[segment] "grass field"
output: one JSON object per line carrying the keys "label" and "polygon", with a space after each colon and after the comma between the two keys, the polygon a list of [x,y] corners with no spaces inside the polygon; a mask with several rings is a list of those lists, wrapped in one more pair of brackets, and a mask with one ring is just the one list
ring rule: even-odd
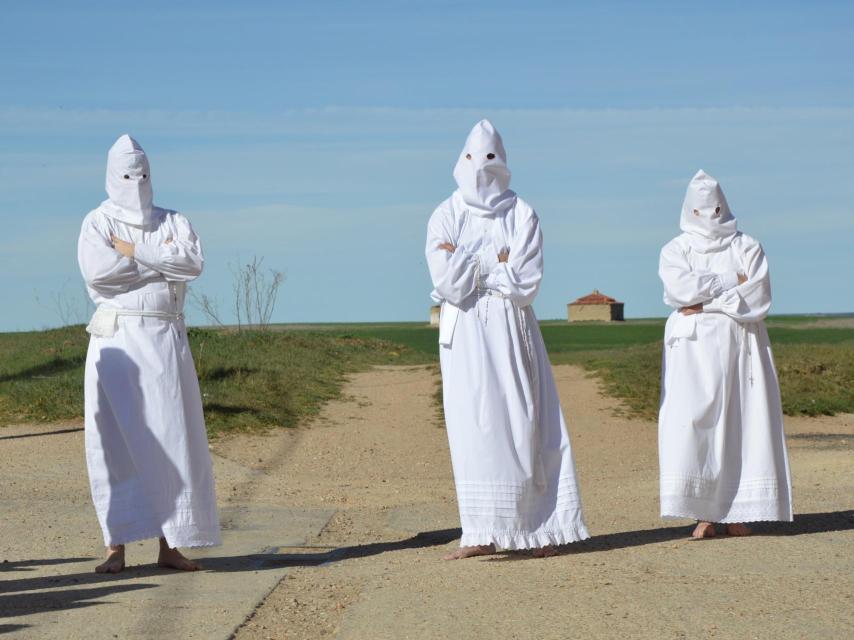
{"label": "grass field", "polygon": [[[211,434],[230,430],[277,426],[293,426],[301,419],[314,415],[327,400],[338,396],[347,374],[375,364],[407,364],[430,363],[430,359],[420,352],[378,338],[335,332],[292,331],[231,333],[208,329],[190,329],[188,333],[199,376],[208,428]],[[52,421],[81,418],[83,411],[83,375],[88,337],[81,325],[48,331],[0,334],[0,424]]]}
{"label": "grass field", "polygon": [[[551,335],[548,324],[542,328],[552,364],[579,364],[601,379],[608,393],[622,400],[629,414],[652,420],[657,418],[659,399],[661,355],[664,320],[651,324],[626,322],[623,326],[594,325],[554,328],[559,337]],[[839,412],[854,412],[854,328],[813,326],[812,318],[770,318],[767,325],[780,380],[783,409],[786,415],[832,415]]]}
{"label": "grass field", "polygon": [[[189,336],[199,375],[208,426],[212,434],[228,430],[291,425],[316,413],[324,402],[339,395],[347,374],[377,364],[433,364],[437,363],[437,330],[422,323],[279,325],[268,333],[248,332],[240,334],[210,329],[190,329]],[[0,424],[78,419],[82,414],[82,376],[88,337],[81,325],[48,331],[0,334]],[[542,322],[542,332],[553,364],[577,363],[601,379],[607,392],[623,400],[625,408],[631,414],[654,420],[657,411],[663,319],[651,319],[617,324]],[[799,316],[769,318],[768,325],[780,378],[785,412],[789,415],[815,415],[854,411],[854,323],[846,320]]]}

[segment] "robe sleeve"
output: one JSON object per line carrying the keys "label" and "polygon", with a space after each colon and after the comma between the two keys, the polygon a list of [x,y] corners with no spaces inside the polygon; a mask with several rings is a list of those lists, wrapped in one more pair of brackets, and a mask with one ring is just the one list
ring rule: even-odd
{"label": "robe sleeve", "polygon": [[542,236],[537,215],[533,210],[528,209],[528,214],[515,231],[510,241],[508,262],[497,262],[483,282],[486,287],[497,291],[511,299],[519,307],[531,305],[539,291],[543,275],[543,265]]}
{"label": "robe sleeve", "polygon": [[159,275],[143,265],[139,265],[135,260],[125,257],[114,248],[108,236],[91,220],[84,221],[78,241],[78,263],[84,280],[88,286],[107,297],[126,292],[133,286]]}
{"label": "robe sleeve", "polygon": [[458,306],[476,290],[480,268],[477,256],[458,246],[453,253],[438,247],[443,243],[454,243],[452,228],[452,218],[448,210],[441,206],[432,214],[428,226],[425,253],[432,282],[437,294],[443,299]]}
{"label": "robe sleeve", "polygon": [[766,257],[763,248],[757,241],[745,248],[744,258],[746,282],[735,287],[723,293],[714,300],[704,306],[704,312],[723,313],[740,322],[760,322],[767,316],[771,305],[771,296],[770,275]]}
{"label": "robe sleeve", "polygon": [[170,242],[161,244],[136,244],[134,255],[136,261],[162,274],[167,281],[187,282],[197,278],[202,272],[204,260],[200,239],[195,233],[188,220],[180,214],[173,212],[175,227],[175,234]]}
{"label": "robe sleeve", "polygon": [[664,303],[676,309],[701,303],[705,304],[722,294],[725,290],[730,290],[738,284],[738,272],[728,272],[721,274],[708,271],[692,270],[685,254],[676,242],[670,242],[661,250],[659,266],[659,275],[664,286]]}

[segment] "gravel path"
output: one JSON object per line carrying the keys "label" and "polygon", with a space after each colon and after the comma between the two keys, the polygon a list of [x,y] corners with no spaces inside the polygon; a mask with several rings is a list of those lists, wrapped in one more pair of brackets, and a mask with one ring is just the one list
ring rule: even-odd
{"label": "gravel path", "polygon": [[337,637],[346,639],[465,638],[830,638],[854,636],[854,415],[814,419],[787,419],[796,513],[795,524],[762,526],[754,538],[692,541],[686,523],[663,522],[657,517],[656,425],[614,416],[615,402],[600,395],[596,382],[574,367],[558,366],[554,372],[572,433],[587,520],[593,538],[547,560],[514,553],[450,563],[440,557],[457,544],[458,524],[446,435],[437,422],[432,398],[437,379],[432,367],[382,367],[352,377],[343,400],[329,403],[315,423],[297,429],[222,438],[212,446],[224,527],[224,546],[197,554],[207,570],[194,575],[159,571],[152,566],[157,544],[149,542],[129,547],[130,569],[116,578],[92,573],[101,551],[99,533],[88,495],[80,425],[17,426],[0,430],[0,505],[0,635],[13,638],[174,638],[303,639]]}

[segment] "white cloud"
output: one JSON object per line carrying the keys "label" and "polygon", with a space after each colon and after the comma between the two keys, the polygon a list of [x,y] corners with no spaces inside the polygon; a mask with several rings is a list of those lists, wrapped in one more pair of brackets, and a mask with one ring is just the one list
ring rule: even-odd
{"label": "white cloud", "polygon": [[[516,189],[538,209],[546,236],[547,275],[537,309],[545,317],[561,317],[566,301],[596,286],[625,300],[631,315],[651,315],[663,312],[655,269],[659,247],[677,232],[679,209],[686,182],[700,166],[719,176],[744,230],[759,236],[774,254],[774,271],[784,275],[816,270],[815,277],[774,279],[778,311],[834,310],[854,297],[854,284],[821,278],[821,271],[852,263],[851,253],[838,238],[850,238],[854,225],[854,184],[847,176],[854,151],[854,108],[578,109],[306,109],[263,114],[209,111],[136,111],[0,108],[0,131],[5,145],[0,154],[0,213],[6,230],[0,241],[0,294],[6,299],[26,300],[35,286],[48,292],[77,271],[73,253],[80,219],[103,198],[103,160],[114,137],[127,129],[137,134],[152,155],[156,201],[185,211],[201,232],[209,262],[199,287],[226,297],[229,285],[228,262],[255,254],[288,273],[278,320],[308,320],[422,318],[429,290],[422,252],[424,227],[431,210],[453,188],[449,172],[469,125],[484,114],[495,120],[508,145]],[[22,302],[0,319],[0,328],[41,326],[37,308]],[[802,300],[826,301],[821,309],[799,309]]]}

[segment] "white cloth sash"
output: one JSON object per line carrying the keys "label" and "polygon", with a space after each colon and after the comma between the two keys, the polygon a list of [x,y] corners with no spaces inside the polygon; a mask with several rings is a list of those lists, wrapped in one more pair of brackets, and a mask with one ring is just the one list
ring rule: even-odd
{"label": "white cloth sash", "polygon": [[442,302],[440,315],[439,330],[439,344],[450,348],[452,341],[460,309],[446,300]]}
{"label": "white cloth sash", "polygon": [[696,338],[696,318],[692,315],[684,315],[677,311],[667,324],[666,331],[666,338],[665,342],[669,346],[680,339],[687,339],[691,340]]}

